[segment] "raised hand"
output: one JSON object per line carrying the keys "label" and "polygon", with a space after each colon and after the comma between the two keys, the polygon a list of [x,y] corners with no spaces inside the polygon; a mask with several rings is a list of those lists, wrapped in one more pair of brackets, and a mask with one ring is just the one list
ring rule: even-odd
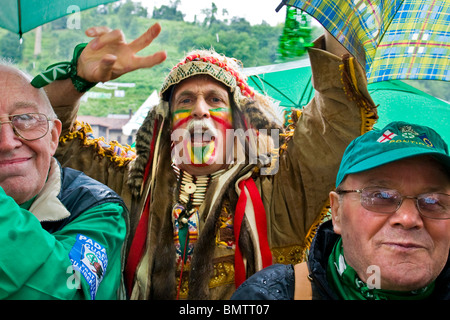
{"label": "raised hand", "polygon": [[150,68],[162,62],[166,59],[167,55],[165,51],[160,51],[148,56],[142,57],[135,54],[151,44],[154,39],[158,36],[161,30],[161,26],[156,22],[143,34],[132,42],[127,43],[124,35],[121,30],[112,30],[106,26],[96,27],[92,27],[86,30],[86,35],[93,38],[82,52],[77,64],[77,75],[90,82],[104,82],[115,79],[126,73],[143,68]]}

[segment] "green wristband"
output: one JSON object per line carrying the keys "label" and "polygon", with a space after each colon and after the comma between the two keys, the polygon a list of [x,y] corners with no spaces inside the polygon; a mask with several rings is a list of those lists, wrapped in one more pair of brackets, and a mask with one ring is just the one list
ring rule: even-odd
{"label": "green wristband", "polygon": [[86,47],[87,43],[81,43],[76,46],[74,50],[72,61],[68,62],[61,62],[50,65],[45,71],[39,74],[31,80],[31,85],[37,88],[40,88],[45,86],[56,80],[62,80],[70,78],[76,90],[80,92],[85,92],[96,85],[96,83],[87,81],[77,75],[77,63],[78,59],[85,47]]}

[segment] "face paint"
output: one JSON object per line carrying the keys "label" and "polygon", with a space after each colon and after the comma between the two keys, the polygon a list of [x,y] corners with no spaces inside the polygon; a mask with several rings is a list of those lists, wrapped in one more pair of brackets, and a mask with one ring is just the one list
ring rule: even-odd
{"label": "face paint", "polygon": [[191,110],[189,109],[181,109],[173,112],[172,123],[172,130],[176,130],[176,129],[181,127],[182,126],[187,122],[192,119]]}
{"label": "face paint", "polygon": [[225,130],[227,129],[231,129],[233,128],[232,123],[232,118],[231,113],[229,108],[216,108],[214,109],[210,109],[210,114],[212,119],[221,125]]}
{"label": "face paint", "polygon": [[188,155],[190,164],[198,166],[208,165],[214,162],[215,158],[216,144],[219,133],[215,126],[216,123],[210,118],[199,120],[192,120],[187,123],[184,141],[184,154]]}
{"label": "face paint", "polygon": [[[218,147],[218,139],[222,140],[222,145],[225,141],[226,129],[232,129],[232,116],[229,108],[218,107],[220,108],[209,109],[210,119],[206,119],[202,120],[204,124],[200,124],[199,120],[193,120],[192,109],[180,109],[173,112],[172,123],[172,131],[185,127],[186,132],[183,139],[183,154],[187,156],[188,164],[200,167],[212,164],[216,161],[216,150]],[[192,125],[198,125],[202,128],[194,131]]]}
{"label": "face paint", "polygon": [[[192,164],[198,166],[202,166],[211,164],[217,159],[215,159],[217,144],[218,143],[217,139],[221,139],[223,144],[225,140],[226,129],[232,129],[232,120],[231,113],[229,108],[215,108],[209,110],[210,115],[212,120],[216,123],[216,128],[219,133],[215,133],[213,137],[209,137],[210,142],[205,145],[192,145],[190,140],[187,149],[189,153]],[[208,132],[203,133],[203,139],[208,141]],[[222,135],[218,138],[217,134]]]}
{"label": "face paint", "polygon": [[214,160],[215,152],[216,148],[215,147],[215,141],[213,140],[208,143],[204,145],[197,146],[189,140],[188,141],[186,147],[191,163],[196,166],[203,166],[211,164]]}

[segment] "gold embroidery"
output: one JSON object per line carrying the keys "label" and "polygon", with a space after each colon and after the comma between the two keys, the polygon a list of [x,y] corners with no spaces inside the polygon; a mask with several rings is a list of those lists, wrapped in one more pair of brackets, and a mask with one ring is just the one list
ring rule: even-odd
{"label": "gold embroidery", "polygon": [[228,262],[224,261],[226,262],[222,262],[214,264],[214,268],[213,275],[209,283],[209,287],[212,288],[228,284],[234,283],[234,276],[235,272],[234,267],[234,263],[232,262]]}
{"label": "gold embroidery", "polygon": [[233,217],[232,213],[230,209],[230,202],[226,197],[223,202],[222,209],[219,219],[219,229],[216,235],[216,246],[222,248],[234,250],[235,248],[235,243],[233,225]]}
{"label": "gold embroidery", "polygon": [[296,245],[292,245],[292,246],[273,248],[271,249],[274,261],[274,263],[287,264],[296,264],[302,261],[302,257],[303,253],[305,250],[305,246]]}
{"label": "gold embroidery", "polygon": [[[235,272],[234,267],[233,256],[225,257],[230,259],[220,259],[223,260],[229,260],[227,261],[222,261],[214,264],[213,267],[214,268],[212,276],[209,283],[209,288],[213,288],[218,287],[225,285],[234,283],[234,276]],[[189,270],[184,270],[183,272],[182,279],[179,296],[179,299],[187,299],[189,290]],[[177,272],[176,278],[177,288],[180,283],[180,272]]]}

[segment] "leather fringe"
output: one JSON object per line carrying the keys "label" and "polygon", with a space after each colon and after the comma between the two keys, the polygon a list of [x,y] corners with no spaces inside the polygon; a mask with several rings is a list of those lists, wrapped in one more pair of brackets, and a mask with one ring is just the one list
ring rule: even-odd
{"label": "leather fringe", "polygon": [[101,159],[105,157],[109,158],[116,167],[125,167],[136,158],[136,155],[133,148],[127,145],[122,145],[115,141],[105,142],[105,137],[94,138],[92,129],[90,125],[86,123],[75,121],[75,129],[60,137],[60,143],[63,144],[75,139],[79,139],[83,147],[93,147],[96,151],[96,155]]}

